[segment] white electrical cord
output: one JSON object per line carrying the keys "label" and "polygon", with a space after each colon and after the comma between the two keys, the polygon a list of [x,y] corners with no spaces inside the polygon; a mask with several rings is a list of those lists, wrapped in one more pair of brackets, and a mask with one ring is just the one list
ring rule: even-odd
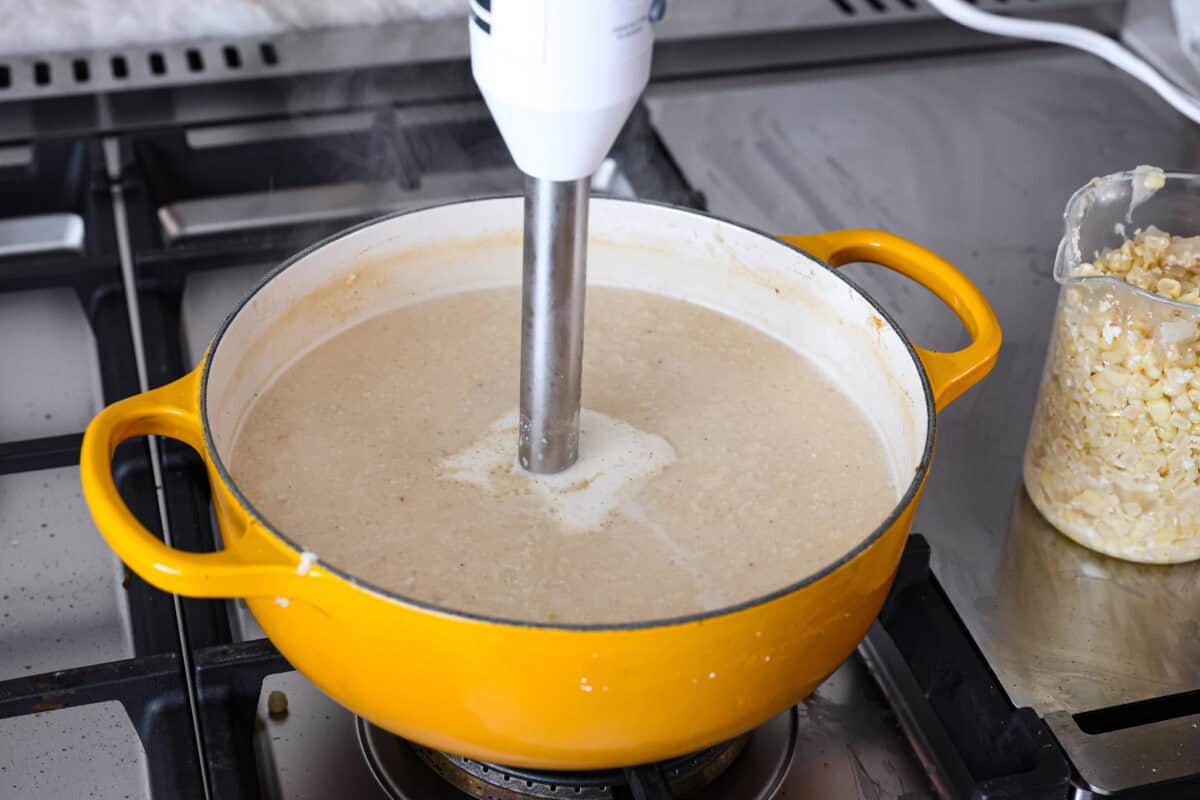
{"label": "white electrical cord", "polygon": [[1185,55],[1200,75],[1200,5],[1194,0],[1173,0],[1172,7],[1179,44]]}
{"label": "white electrical cord", "polygon": [[1003,17],[973,8],[962,0],[926,0],[929,4],[950,19],[966,27],[982,32],[1001,36],[1039,41],[1069,46],[1095,55],[1147,85],[1176,110],[1194,122],[1200,125],[1200,101],[1180,89],[1148,64],[1111,38],[1081,27],[1059,23]]}

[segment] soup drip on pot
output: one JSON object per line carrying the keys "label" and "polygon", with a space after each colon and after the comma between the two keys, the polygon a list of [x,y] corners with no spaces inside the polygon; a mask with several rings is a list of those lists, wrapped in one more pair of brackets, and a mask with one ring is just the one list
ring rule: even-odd
{"label": "soup drip on pot", "polygon": [[900,500],[880,437],[864,414],[814,364],[781,342],[727,315],[658,294],[589,286],[585,335],[582,431],[579,462],[562,474],[533,476],[516,465],[516,411],[520,326],[519,287],[470,291],[408,305],[365,321],[318,345],[283,371],[247,410],[227,464],[247,499],[275,528],[329,564],[385,590],[448,609],[527,622],[610,624],[659,619],[718,609],[784,588],[830,565],[868,537]]}

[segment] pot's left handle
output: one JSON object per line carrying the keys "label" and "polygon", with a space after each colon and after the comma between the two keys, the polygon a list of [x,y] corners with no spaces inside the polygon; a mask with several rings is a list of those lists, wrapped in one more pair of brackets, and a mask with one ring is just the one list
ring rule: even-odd
{"label": "pot's left handle", "polygon": [[121,498],[112,476],[112,458],[117,445],[130,438],[146,435],[164,436],[184,442],[202,454],[206,452],[199,410],[199,368],[175,382],[117,402],[104,409],[90,423],[84,435],[80,457],[80,471],[84,495],[97,526],[116,554],[143,579],[163,590],[191,597],[289,596],[297,588],[295,566],[258,551],[252,560],[242,543],[250,537],[238,536],[231,547],[212,553],[187,552],[166,545],[139,522]]}

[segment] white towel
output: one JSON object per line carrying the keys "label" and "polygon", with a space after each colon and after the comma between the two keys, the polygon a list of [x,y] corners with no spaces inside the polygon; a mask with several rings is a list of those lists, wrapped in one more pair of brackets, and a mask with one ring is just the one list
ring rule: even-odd
{"label": "white towel", "polygon": [[0,53],[44,53],[49,51],[117,47],[125,45],[160,44],[206,37],[269,35],[284,31],[355,25],[370,25],[415,18],[434,19],[467,14],[466,0],[0,0]]}

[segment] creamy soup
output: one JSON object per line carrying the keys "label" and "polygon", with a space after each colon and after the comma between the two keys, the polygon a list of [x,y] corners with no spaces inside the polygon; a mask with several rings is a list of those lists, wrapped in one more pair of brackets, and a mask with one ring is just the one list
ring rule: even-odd
{"label": "creamy soup", "polygon": [[230,461],[233,478],[257,510],[276,528],[330,565],[398,595],[459,611],[530,622],[615,623],[659,619],[712,610],[761,596],[802,579],[846,554],[883,522],[900,497],[879,437],[866,416],[815,365],[777,340],[728,316],[672,298],[625,289],[590,287],[587,298],[580,461],[566,473],[535,478],[516,465],[520,295],[517,287],[466,292],[402,307],[357,325],[310,350],[287,369],[257,398],[241,424]]}

